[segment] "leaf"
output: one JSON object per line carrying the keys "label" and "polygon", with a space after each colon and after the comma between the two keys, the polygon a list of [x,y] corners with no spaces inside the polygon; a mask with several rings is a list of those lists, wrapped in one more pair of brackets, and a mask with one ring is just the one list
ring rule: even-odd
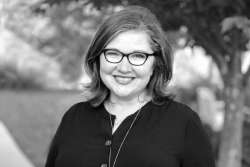
{"label": "leaf", "polygon": [[[224,33],[234,28],[236,28],[240,29],[244,31],[245,29],[249,29],[250,27],[250,21],[247,17],[243,16],[234,16],[226,18],[225,18],[222,22],[221,26],[222,24],[221,32]],[[248,32],[248,31],[249,30],[245,31]]]}

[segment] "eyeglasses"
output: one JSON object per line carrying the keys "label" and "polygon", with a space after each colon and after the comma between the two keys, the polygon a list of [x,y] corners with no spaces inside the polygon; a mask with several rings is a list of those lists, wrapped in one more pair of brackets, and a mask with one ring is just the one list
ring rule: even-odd
{"label": "eyeglasses", "polygon": [[150,55],[151,56],[155,56],[152,54],[150,54],[142,52],[138,52],[138,51],[131,53],[127,54],[123,53],[116,49],[103,49],[104,56],[107,61],[111,63],[120,63],[122,61],[123,57],[127,57],[128,60],[131,65],[139,66],[144,64]]}

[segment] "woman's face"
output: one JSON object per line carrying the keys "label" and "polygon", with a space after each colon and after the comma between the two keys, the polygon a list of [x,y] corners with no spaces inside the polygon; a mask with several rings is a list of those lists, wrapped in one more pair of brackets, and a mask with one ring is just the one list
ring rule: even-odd
{"label": "woman's face", "polygon": [[[133,65],[128,61],[127,57],[123,57],[122,61],[118,63],[111,63],[106,60],[103,52],[100,57],[100,76],[103,82],[110,91],[111,98],[116,97],[126,99],[131,99],[144,94],[147,91],[146,88],[147,85],[153,72],[153,68],[155,57],[150,55],[143,65],[137,66]],[[123,32],[119,34],[107,45],[105,49],[115,49],[123,53],[127,54],[135,52],[141,52],[151,54],[153,53],[153,51],[150,44],[150,40],[148,34],[143,31],[130,30],[130,31]]]}

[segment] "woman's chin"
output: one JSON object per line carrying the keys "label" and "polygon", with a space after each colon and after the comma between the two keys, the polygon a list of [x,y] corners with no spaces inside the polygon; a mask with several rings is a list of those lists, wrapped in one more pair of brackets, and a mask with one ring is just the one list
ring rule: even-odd
{"label": "woman's chin", "polygon": [[126,100],[131,100],[137,98],[139,98],[137,97],[145,93],[144,91],[138,92],[133,91],[135,90],[127,90],[129,89],[123,90],[120,89],[116,91],[111,91],[111,97],[114,98],[125,100],[128,101]]}
{"label": "woman's chin", "polygon": [[127,91],[121,91],[117,92],[111,93],[111,97],[112,96],[116,98],[123,99],[125,100],[126,99],[130,99],[134,98],[135,95],[134,94]]}
{"label": "woman's chin", "polygon": [[126,92],[122,93],[124,92],[120,93],[116,93],[115,96],[117,97],[126,99],[127,98],[131,98],[134,96],[130,94],[129,94]]}

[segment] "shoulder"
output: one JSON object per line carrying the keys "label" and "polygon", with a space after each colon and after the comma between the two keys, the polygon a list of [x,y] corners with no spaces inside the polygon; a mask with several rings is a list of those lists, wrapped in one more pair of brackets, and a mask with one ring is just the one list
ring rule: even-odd
{"label": "shoulder", "polygon": [[167,114],[167,116],[169,116],[179,124],[179,125],[184,127],[185,128],[185,132],[187,136],[190,134],[191,134],[195,136],[199,135],[203,137],[204,139],[207,138],[205,130],[202,122],[197,112],[196,112],[187,105],[180,102],[179,102],[172,100],[167,108],[165,112],[170,114]]}
{"label": "shoulder", "polygon": [[73,104],[68,110],[68,112],[73,111],[86,110],[95,108],[87,101],[83,101],[85,102],[81,102]]}
{"label": "shoulder", "polygon": [[183,122],[187,122],[191,120],[192,121],[200,121],[200,119],[197,113],[186,104],[176,101],[173,99],[167,99],[161,104],[155,104],[156,108],[162,112],[162,113],[167,116],[165,117],[179,118],[177,119]]}
{"label": "shoulder", "polygon": [[88,102],[78,102],[80,103],[76,103],[69,107],[64,114],[62,120],[73,119],[71,118],[78,117],[80,115],[84,114],[85,115],[90,111],[94,110],[94,107]]}

